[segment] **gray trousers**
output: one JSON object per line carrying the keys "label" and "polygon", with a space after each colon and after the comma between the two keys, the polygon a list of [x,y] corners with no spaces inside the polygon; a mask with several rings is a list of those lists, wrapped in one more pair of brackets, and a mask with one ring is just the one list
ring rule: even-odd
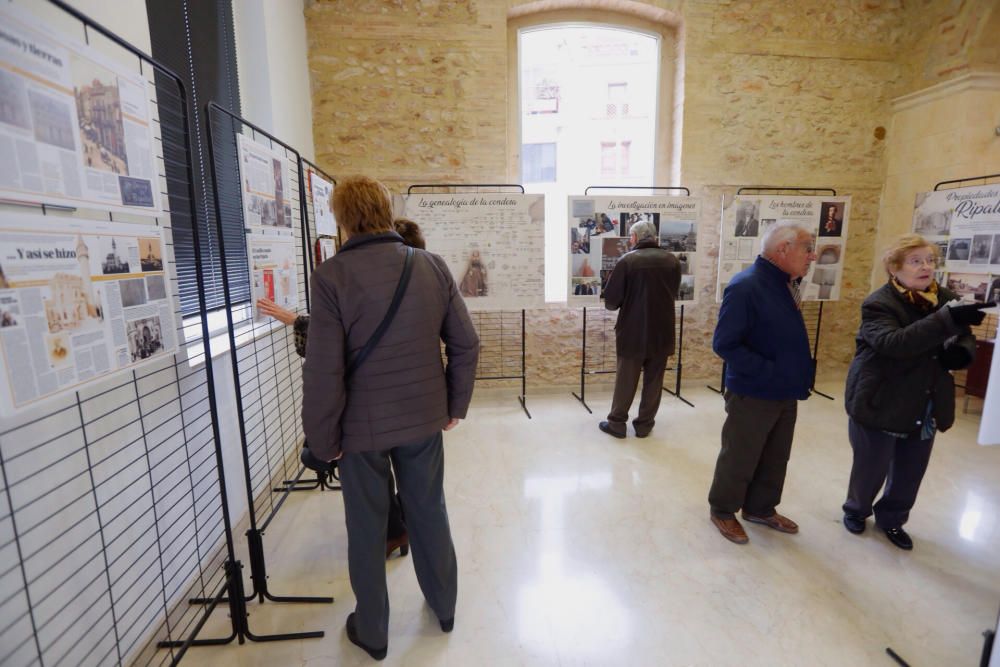
{"label": "gray trousers", "polygon": [[722,518],[733,518],[742,507],[747,514],[765,517],[773,516],[781,499],[787,464],[789,459],[797,413],[797,400],[769,400],[740,395],[727,391],[725,396],[727,417],[722,430],[722,443],[708,500],[712,514]]}
{"label": "gray trousers", "polygon": [[390,457],[406,516],[413,563],[419,585],[427,602],[439,619],[444,620],[454,617],[457,594],[457,562],[451,535],[443,488],[444,465],[442,433],[438,432],[423,442],[382,451],[348,453],[339,461],[348,540],[348,562],[351,585],[356,598],[355,621],[359,639],[368,646],[379,649],[388,645],[389,604],[385,570],[386,527],[389,510],[389,497],[386,492]]}
{"label": "gray trousers", "polygon": [[611,409],[607,418],[611,430],[624,434],[630,410],[637,390],[640,373],[644,376],[638,415],[633,422],[636,432],[641,435],[648,434],[653,428],[660,403],[663,387],[663,378],[668,357],[664,354],[646,358],[618,358],[615,385]]}
{"label": "gray trousers", "polygon": [[[850,516],[863,519],[874,513],[876,524],[884,530],[903,526],[907,521],[928,465],[934,439],[920,440],[919,435],[906,438],[898,438],[881,431],[864,427],[849,418],[849,438],[854,453],[847,498],[843,506],[844,513]],[[873,505],[874,499],[885,483],[881,499]]]}

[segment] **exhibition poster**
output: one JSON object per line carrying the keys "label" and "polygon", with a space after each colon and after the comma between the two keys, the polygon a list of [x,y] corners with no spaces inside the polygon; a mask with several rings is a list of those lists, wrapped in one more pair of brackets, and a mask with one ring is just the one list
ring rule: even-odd
{"label": "exhibition poster", "polygon": [[336,222],[331,205],[333,185],[319,176],[316,172],[309,169],[308,173],[313,205],[313,212],[317,236],[337,236]]}
{"label": "exhibition poster", "polygon": [[252,301],[254,319],[267,319],[257,313],[257,299],[266,298],[283,308],[294,311],[298,308],[297,264],[296,266],[297,246],[294,237],[283,235],[274,235],[248,234],[247,239],[247,249],[250,265],[250,272],[253,295]]}
{"label": "exhibition poster", "polygon": [[336,246],[334,238],[322,238],[317,239],[318,257],[318,262],[321,263],[333,257],[336,253]]}
{"label": "exhibition poster", "polygon": [[127,65],[113,61],[85,45],[53,31],[5,3],[0,9],[0,153],[3,157],[0,173],[0,197],[26,202],[125,211],[159,215],[161,198],[155,151],[155,140],[147,84],[133,60]]}
{"label": "exhibition poster", "polygon": [[567,302],[571,305],[599,305],[608,279],[620,258],[630,250],[629,241],[631,226],[638,222],[651,222],[656,228],[660,247],[670,251],[679,261],[682,275],[676,303],[694,302],[696,293],[696,268],[698,264],[698,222],[701,208],[699,199],[679,196],[573,196],[569,197],[569,230],[567,235],[568,251],[570,255]]}
{"label": "exhibition poster", "polygon": [[467,194],[432,195],[412,194],[406,198],[405,215],[419,225],[426,241],[427,250],[442,257],[446,262],[469,309],[475,311],[535,308],[544,306],[544,196],[534,194],[471,193]]}
{"label": "exhibition poster", "polygon": [[802,301],[834,301],[839,299],[843,276],[851,198],[846,196],[746,195],[736,197],[727,204],[723,202],[722,225],[720,239],[717,299],[721,300],[725,288],[735,275],[751,266],[761,251],[763,238],[769,226],[784,220],[800,222],[814,232],[816,258],[800,285]]}
{"label": "exhibition poster", "polygon": [[290,163],[283,153],[252,141],[247,135],[238,134],[239,163],[244,217],[244,224],[248,231],[258,233],[266,231],[291,234],[293,226],[292,203],[292,192],[290,182]]}
{"label": "exhibition poster", "polygon": [[57,218],[7,213],[0,224],[0,346],[3,356],[3,378],[0,382],[0,407],[4,415],[64,391],[77,389],[85,383],[175,352],[177,348],[174,307],[165,270],[165,241],[160,226],[72,218]]}
{"label": "exhibition poster", "polygon": [[1000,183],[921,193],[917,194],[913,218],[913,230],[938,245],[943,260],[936,274],[938,282],[956,292],[962,300],[979,302],[1000,301]]}

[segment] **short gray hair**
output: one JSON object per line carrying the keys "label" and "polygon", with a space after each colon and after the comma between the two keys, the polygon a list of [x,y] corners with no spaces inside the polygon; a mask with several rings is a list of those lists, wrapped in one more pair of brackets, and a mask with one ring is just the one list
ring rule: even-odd
{"label": "short gray hair", "polygon": [[782,220],[770,225],[764,233],[762,238],[761,249],[761,254],[766,256],[772,253],[781,244],[785,242],[797,240],[802,235],[812,237],[815,230],[802,222],[791,220]]}
{"label": "short gray hair", "polygon": [[658,237],[657,231],[655,226],[652,222],[646,221],[634,223],[630,229],[630,235],[635,235],[637,242],[649,239],[657,239]]}

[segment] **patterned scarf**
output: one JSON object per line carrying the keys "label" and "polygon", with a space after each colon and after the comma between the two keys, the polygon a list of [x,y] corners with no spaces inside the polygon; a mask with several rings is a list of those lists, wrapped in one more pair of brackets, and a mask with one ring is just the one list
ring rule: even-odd
{"label": "patterned scarf", "polygon": [[935,309],[938,304],[938,284],[933,280],[926,291],[913,290],[905,287],[893,276],[890,280],[891,283],[907,302],[915,306],[924,313],[929,312]]}

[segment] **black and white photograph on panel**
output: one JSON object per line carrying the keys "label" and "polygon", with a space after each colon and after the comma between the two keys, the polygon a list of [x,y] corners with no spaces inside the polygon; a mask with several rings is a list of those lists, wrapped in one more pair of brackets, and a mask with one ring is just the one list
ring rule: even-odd
{"label": "black and white photograph on panel", "polygon": [[157,315],[133,320],[126,323],[126,335],[128,342],[128,347],[133,361],[145,359],[164,352],[160,319]]}
{"label": "black and white photograph on panel", "polygon": [[144,279],[142,277],[118,281],[122,304],[123,308],[129,308],[147,303],[147,299]]}
{"label": "black and white photograph on panel", "polygon": [[972,238],[951,238],[950,240],[947,258],[950,261],[968,261],[970,256]]}
{"label": "black and white photograph on panel", "polygon": [[161,300],[166,298],[166,293],[164,276],[161,274],[159,275],[149,275],[145,277],[146,284],[146,288],[149,300],[154,301]]}
{"label": "black and white photograph on panel", "polygon": [[991,249],[993,238],[991,234],[975,234],[972,239],[969,262],[975,265],[984,265],[989,263]]}
{"label": "black and white photograph on panel", "polygon": [[735,215],[735,223],[734,236],[739,237],[757,237],[759,232],[759,201],[751,199],[743,199],[738,202]]}

